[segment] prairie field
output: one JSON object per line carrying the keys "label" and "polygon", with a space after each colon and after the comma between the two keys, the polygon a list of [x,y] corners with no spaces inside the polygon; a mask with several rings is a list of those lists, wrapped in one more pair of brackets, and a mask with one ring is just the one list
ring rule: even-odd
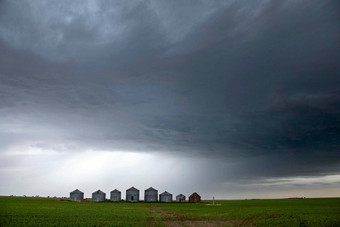
{"label": "prairie field", "polygon": [[211,201],[204,201],[198,204],[184,203],[148,203],[104,202],[98,203],[90,201],[72,202],[65,199],[44,198],[0,197],[0,226],[340,226],[340,198],[308,199],[255,200],[240,200],[216,201],[214,206]]}

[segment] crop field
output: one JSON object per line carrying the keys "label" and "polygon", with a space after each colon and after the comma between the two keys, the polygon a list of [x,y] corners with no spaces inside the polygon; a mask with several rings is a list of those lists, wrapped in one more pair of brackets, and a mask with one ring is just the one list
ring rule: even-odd
{"label": "crop field", "polygon": [[216,205],[212,205],[211,201],[204,201],[198,204],[182,203],[146,203],[106,202],[98,203],[89,201],[77,202],[71,202],[66,200],[49,198],[0,197],[0,226],[340,226],[340,198],[314,199],[259,200],[215,201]]}

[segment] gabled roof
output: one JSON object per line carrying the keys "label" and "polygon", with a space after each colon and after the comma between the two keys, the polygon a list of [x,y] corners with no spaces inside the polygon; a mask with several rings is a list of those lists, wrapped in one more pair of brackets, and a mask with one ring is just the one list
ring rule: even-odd
{"label": "gabled roof", "polygon": [[112,191],[110,192],[119,192],[120,194],[120,191],[116,189],[115,189]]}
{"label": "gabled roof", "polygon": [[77,189],[73,191],[72,190],[71,194],[84,194],[84,193]]}
{"label": "gabled roof", "polygon": [[180,197],[184,197],[186,196],[182,194],[178,194],[180,195],[177,195],[177,197],[180,196]]}
{"label": "gabled roof", "polygon": [[145,190],[146,191],[154,191],[158,192],[159,191],[155,189],[151,187]]}
{"label": "gabled roof", "polygon": [[140,191],[134,187],[130,187],[132,188],[127,189],[127,191]]}
{"label": "gabled roof", "polygon": [[100,190],[98,190],[92,193],[93,194],[106,194]]}
{"label": "gabled roof", "polygon": [[189,197],[194,196],[199,196],[199,197],[201,196],[197,193],[196,192],[192,193]]}
{"label": "gabled roof", "polygon": [[166,191],[160,194],[161,195],[172,195],[172,194]]}

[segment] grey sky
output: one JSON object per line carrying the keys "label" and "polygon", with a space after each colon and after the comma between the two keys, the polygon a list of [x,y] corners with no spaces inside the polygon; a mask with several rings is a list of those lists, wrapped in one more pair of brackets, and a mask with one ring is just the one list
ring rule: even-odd
{"label": "grey sky", "polygon": [[0,194],[25,194],[64,195],[76,188],[82,189],[88,195],[99,188],[108,191],[117,188],[122,191],[133,185],[142,190],[150,186],[176,194],[197,191],[207,198],[215,195],[224,198],[306,196],[339,196],[337,190],[340,186],[339,117],[340,105],[339,80],[339,3],[335,1],[302,0],[292,1],[256,0],[192,1],[19,1],[0,1],[0,173],[1,177]]}

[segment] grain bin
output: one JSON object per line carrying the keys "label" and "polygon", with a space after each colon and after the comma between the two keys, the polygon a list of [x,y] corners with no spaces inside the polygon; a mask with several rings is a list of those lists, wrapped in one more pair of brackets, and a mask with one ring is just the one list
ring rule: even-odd
{"label": "grain bin", "polygon": [[100,190],[98,190],[92,193],[92,201],[98,202],[102,202],[105,201],[106,197],[106,194]]}
{"label": "grain bin", "polygon": [[111,191],[110,196],[110,200],[113,201],[118,202],[116,201],[121,201],[121,192],[119,190],[115,189],[116,190]]}
{"label": "grain bin", "polygon": [[166,191],[164,192],[159,195],[159,198],[160,202],[172,202],[172,194]]}
{"label": "grain bin", "polygon": [[139,200],[139,190],[134,187],[132,187],[126,190],[126,201],[131,202],[138,202]]}
{"label": "grain bin", "polygon": [[73,201],[80,201],[84,199],[84,193],[77,189],[71,192],[70,193],[70,200]]}
{"label": "grain bin", "polygon": [[155,189],[151,187],[147,189],[146,189],[144,193],[144,201],[147,202],[157,202],[158,200],[158,190]]}

